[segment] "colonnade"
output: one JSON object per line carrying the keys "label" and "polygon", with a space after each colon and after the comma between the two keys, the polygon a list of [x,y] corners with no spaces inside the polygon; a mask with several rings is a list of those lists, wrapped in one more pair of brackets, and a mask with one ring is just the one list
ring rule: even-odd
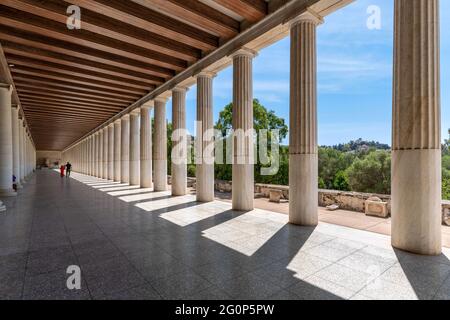
{"label": "colonnade", "polygon": [[6,211],[6,207],[1,200],[3,198],[16,196],[17,194],[13,187],[13,177],[15,177],[15,183],[18,189],[22,188],[30,174],[35,170],[36,158],[36,150],[29,130],[23,118],[23,113],[19,106],[12,104],[12,97],[13,87],[8,84],[4,84],[0,83],[0,212]]}
{"label": "colonnade", "polygon": [[[396,248],[423,254],[439,254],[441,250],[440,220],[441,216],[440,110],[439,47],[439,19],[438,0],[395,0],[395,36],[393,128],[392,194],[392,243]],[[160,96],[94,133],[64,152],[64,158],[73,162],[75,170],[102,178],[145,187],[153,187],[156,192],[167,189],[167,150],[166,97]],[[291,50],[289,178],[290,182],[289,220],[292,224],[314,226],[318,224],[318,150],[317,127],[317,66],[316,29],[323,19],[313,11],[307,11],[290,22]],[[205,151],[213,139],[205,132],[213,128],[212,88],[214,73],[204,71],[197,74],[197,120],[202,122],[196,133],[199,140],[195,154],[197,167],[197,201],[214,201],[214,173],[213,156]],[[253,130],[253,88],[252,63],[256,53],[246,48],[240,48],[231,56],[233,67],[233,129]],[[245,211],[254,209],[254,188],[253,139],[248,139],[241,143],[235,143],[233,151],[232,209]],[[187,175],[185,150],[175,143],[178,151],[173,157],[172,168],[172,194],[176,196],[186,194]],[[186,88],[177,86],[172,89],[172,116],[173,130],[186,128]],[[154,129],[152,133],[150,112],[154,109]],[[177,136],[182,145],[186,146],[186,137]]]}

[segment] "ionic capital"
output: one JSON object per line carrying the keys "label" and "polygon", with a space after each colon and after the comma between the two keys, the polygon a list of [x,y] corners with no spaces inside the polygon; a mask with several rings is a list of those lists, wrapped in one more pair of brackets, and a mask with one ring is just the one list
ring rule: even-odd
{"label": "ionic capital", "polygon": [[322,17],[317,13],[309,9],[308,10],[304,12],[295,18],[290,21],[290,26],[291,28],[296,25],[300,23],[312,23],[317,26],[318,25],[322,24],[324,21]]}
{"label": "ionic capital", "polygon": [[235,57],[244,56],[251,58],[255,58],[258,54],[259,53],[255,51],[245,47],[241,47],[243,48],[239,49],[230,55],[230,59],[234,59]]}

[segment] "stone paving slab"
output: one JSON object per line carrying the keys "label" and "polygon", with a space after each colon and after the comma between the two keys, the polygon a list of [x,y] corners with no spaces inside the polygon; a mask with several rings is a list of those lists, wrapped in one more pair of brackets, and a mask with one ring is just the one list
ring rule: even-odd
{"label": "stone paving slab", "polygon": [[[233,211],[228,202],[197,203],[192,195],[171,197],[169,192],[155,192],[74,173],[72,179],[61,179],[56,172],[43,170],[36,173],[14,199],[5,200],[9,210],[0,216],[0,299],[190,299],[425,299],[450,299],[450,250],[445,248],[443,254],[437,257],[424,257],[391,249],[389,236],[323,222],[315,228],[289,225],[285,214],[259,209],[246,213]],[[69,290],[65,284],[69,276],[66,271],[71,264],[81,268],[81,290]]]}

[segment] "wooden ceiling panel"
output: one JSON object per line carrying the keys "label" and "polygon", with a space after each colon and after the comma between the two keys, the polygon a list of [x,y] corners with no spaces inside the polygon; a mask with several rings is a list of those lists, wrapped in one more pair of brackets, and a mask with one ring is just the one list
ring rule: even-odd
{"label": "wooden ceiling panel", "polygon": [[[0,61],[8,68],[13,79],[16,99],[22,106],[37,149],[62,150],[88,132],[112,117],[192,65],[242,32],[244,22],[246,28],[267,16],[267,2],[263,0],[214,0],[208,1],[186,0],[0,0]],[[71,29],[67,27],[68,16],[67,9],[71,4],[81,7],[81,29]]]}

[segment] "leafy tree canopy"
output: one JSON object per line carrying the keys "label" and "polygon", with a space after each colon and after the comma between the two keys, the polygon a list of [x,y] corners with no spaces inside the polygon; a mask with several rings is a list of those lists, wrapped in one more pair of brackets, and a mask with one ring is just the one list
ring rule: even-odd
{"label": "leafy tree canopy", "polygon": [[[286,124],[284,119],[277,116],[273,110],[268,111],[259,101],[258,99],[253,99],[254,128],[257,132],[262,129],[266,129],[271,130],[278,129],[280,142],[285,139],[288,133],[288,127]],[[218,121],[215,126],[215,128],[221,131],[224,137],[228,131],[232,129],[232,113],[233,105],[234,104],[230,103],[220,112]]]}

